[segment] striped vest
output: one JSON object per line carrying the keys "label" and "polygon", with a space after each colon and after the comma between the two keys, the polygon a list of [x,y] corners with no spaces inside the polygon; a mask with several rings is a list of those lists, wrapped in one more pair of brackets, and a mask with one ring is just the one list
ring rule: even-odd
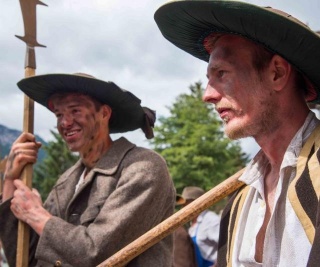
{"label": "striped vest", "polygon": [[[302,225],[309,240],[312,245],[312,249],[309,258],[308,266],[320,266],[320,210],[319,206],[320,186],[320,126],[318,126],[313,132],[307,140],[301,151],[297,161],[297,167],[296,176],[290,184],[288,190],[288,197],[290,202]],[[236,192],[231,198],[224,210],[221,221],[218,254],[218,267],[231,266],[232,254],[238,222],[245,199],[250,187],[245,185]]]}

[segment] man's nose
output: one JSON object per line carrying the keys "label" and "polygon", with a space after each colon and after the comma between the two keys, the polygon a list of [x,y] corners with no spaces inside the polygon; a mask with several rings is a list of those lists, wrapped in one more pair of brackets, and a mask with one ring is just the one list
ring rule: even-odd
{"label": "man's nose", "polygon": [[65,128],[66,128],[70,127],[73,123],[73,117],[69,115],[64,115],[61,119],[59,123],[60,125],[61,126]]}
{"label": "man's nose", "polygon": [[216,89],[209,81],[204,92],[202,99],[204,102],[211,103],[215,104],[221,100],[221,93],[217,90]]}

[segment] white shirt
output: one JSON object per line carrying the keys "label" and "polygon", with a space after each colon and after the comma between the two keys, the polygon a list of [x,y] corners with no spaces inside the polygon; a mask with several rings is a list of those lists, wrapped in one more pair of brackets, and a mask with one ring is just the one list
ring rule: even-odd
{"label": "white shirt", "polygon": [[189,234],[192,238],[196,235],[196,242],[199,248],[201,254],[204,259],[215,262],[217,257],[218,244],[219,232],[220,216],[213,212],[208,210],[204,210],[197,218],[196,223],[192,225],[189,229]]}
{"label": "white shirt", "polygon": [[251,186],[246,199],[239,220],[234,247],[232,262],[233,267],[243,266],[250,267],[256,267],[260,266],[271,267],[277,266],[284,267],[306,266],[311,248],[311,245],[300,222],[295,213],[288,199],[287,194],[288,186],[295,176],[297,160],[303,145],[315,127],[320,124],[313,112],[310,112],[304,124],[295,135],[285,153],[280,169],[279,180],[276,189],[274,204],[270,220],[267,226],[264,243],[263,258],[263,263],[257,263],[255,260],[256,237],[263,223],[266,210],[264,191],[264,173],[269,162],[261,150],[250,163],[240,180]]}
{"label": "white shirt", "polygon": [[81,175],[77,184],[75,188],[75,194],[83,183],[84,183],[85,179],[86,168],[84,168],[84,170]]}

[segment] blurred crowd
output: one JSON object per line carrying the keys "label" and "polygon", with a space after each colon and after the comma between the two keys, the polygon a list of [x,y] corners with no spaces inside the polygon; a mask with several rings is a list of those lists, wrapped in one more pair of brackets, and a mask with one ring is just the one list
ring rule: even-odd
{"label": "blurred crowd", "polygon": [[[174,256],[173,267],[211,267],[215,266],[217,256],[219,232],[220,216],[211,210],[205,210],[191,221],[188,226],[182,226],[177,229],[174,234]],[[196,199],[204,194],[206,192],[201,188],[193,186],[189,186],[184,188],[181,195],[177,194],[176,201],[176,207],[184,207],[188,205]]]}

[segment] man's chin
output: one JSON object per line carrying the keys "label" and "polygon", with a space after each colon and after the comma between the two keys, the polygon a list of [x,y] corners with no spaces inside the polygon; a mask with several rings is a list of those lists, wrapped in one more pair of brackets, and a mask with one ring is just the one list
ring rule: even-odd
{"label": "man's chin", "polygon": [[79,150],[78,146],[74,143],[67,143],[67,145],[68,149],[72,152],[78,152]]}
{"label": "man's chin", "polygon": [[225,127],[224,131],[228,138],[232,140],[237,140],[243,138],[245,138],[249,136],[246,132],[245,129],[246,128],[239,125],[232,125],[230,122],[226,124]]}

